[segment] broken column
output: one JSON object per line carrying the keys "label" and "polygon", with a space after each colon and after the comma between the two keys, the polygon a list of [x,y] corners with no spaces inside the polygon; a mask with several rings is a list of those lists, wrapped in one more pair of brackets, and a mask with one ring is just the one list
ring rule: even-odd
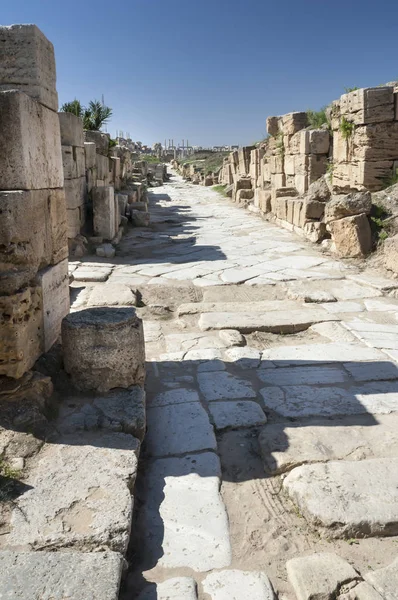
{"label": "broken column", "polygon": [[143,385],[145,377],[145,350],[142,320],[138,318],[134,309],[128,308],[94,308],[71,313],[62,322],[62,340],[65,370],[70,374],[75,385],[82,390],[96,390],[104,392],[117,387],[125,388],[134,385]]}
{"label": "broken column", "polygon": [[57,102],[54,50],[52,45],[35,25],[15,25],[0,28],[0,129],[0,340],[0,374],[18,378],[31,368],[40,355],[49,349],[60,333],[61,320],[69,312],[69,284],[67,262],[68,251],[65,196]]}

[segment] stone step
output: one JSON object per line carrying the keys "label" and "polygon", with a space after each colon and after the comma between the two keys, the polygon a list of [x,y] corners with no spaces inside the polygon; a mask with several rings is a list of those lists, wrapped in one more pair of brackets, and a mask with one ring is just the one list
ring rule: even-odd
{"label": "stone step", "polygon": [[98,548],[115,550],[123,554],[126,552],[130,533],[133,506],[131,492],[137,470],[139,443],[133,436],[120,433],[85,432],[64,437],[50,444],[46,444],[36,457],[32,468],[24,482],[30,489],[14,501],[9,532],[3,535],[1,541],[2,549],[37,550],[68,548],[85,551]]}
{"label": "stone step", "polygon": [[112,552],[101,552],[91,553],[70,551],[66,552],[21,552],[1,551],[0,556],[0,597],[6,599],[30,600],[34,598],[58,600],[117,600],[119,596],[119,588],[123,565],[123,559],[120,554]]}
{"label": "stone step", "polygon": [[306,465],[298,467],[289,473],[284,481],[283,486],[306,519],[315,527],[327,528],[327,536],[350,538],[355,537],[392,536],[398,534],[398,457],[354,461],[329,462],[325,464]]}
{"label": "stone step", "polygon": [[205,578],[203,582],[203,591],[208,594],[211,600],[275,600],[275,595],[272,585],[268,577],[263,572],[249,571],[242,571],[234,569],[212,573]]}
{"label": "stone step", "polygon": [[391,458],[398,457],[398,414],[378,415],[377,421],[369,415],[322,420],[294,424],[288,423],[269,424],[264,426],[259,436],[259,444],[266,471],[272,475],[283,473],[303,464],[341,460],[361,460],[369,458]]}
{"label": "stone step", "polygon": [[312,325],[319,322],[339,320],[334,316],[329,314],[322,308],[303,308],[299,310],[283,311],[276,311],[264,313],[257,313],[253,314],[248,312],[220,312],[206,313],[202,314],[199,320],[199,326],[202,331],[212,330],[235,329],[243,333],[250,333],[256,331],[268,332],[281,334],[296,333],[307,329]]}

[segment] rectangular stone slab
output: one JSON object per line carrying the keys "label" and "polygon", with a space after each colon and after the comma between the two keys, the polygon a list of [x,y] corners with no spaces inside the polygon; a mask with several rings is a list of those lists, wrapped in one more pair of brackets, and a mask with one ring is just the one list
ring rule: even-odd
{"label": "rectangular stone slab", "polygon": [[14,502],[9,533],[3,536],[1,541],[3,549],[38,550],[68,548],[87,550],[105,548],[124,553],[127,549],[131,525],[133,505],[131,491],[136,476],[139,442],[133,436],[120,433],[86,432],[63,437],[53,444],[46,444],[35,459],[35,464],[24,483],[30,488]]}
{"label": "rectangular stone slab", "polygon": [[63,600],[67,598],[73,600],[117,600],[123,565],[123,559],[120,554],[112,552],[98,552],[94,553],[76,552],[18,552],[2,551],[0,555],[0,598],[17,598],[21,600],[31,600],[36,597],[45,600]]}
{"label": "rectangular stone slab", "polygon": [[289,473],[284,481],[283,486],[306,519],[315,526],[321,526],[327,528],[329,536],[349,538],[354,537],[392,536],[398,534],[398,458],[383,458],[358,461],[329,462],[325,464],[306,465],[298,467]]}
{"label": "rectangular stone slab", "polygon": [[335,316],[328,314],[324,309],[300,309],[302,310],[280,311],[276,311],[265,313],[257,313],[253,314],[248,312],[234,313],[225,312],[215,313],[206,313],[202,314],[199,320],[199,326],[202,331],[210,330],[235,329],[243,333],[249,333],[255,331],[261,331],[279,333],[292,333],[302,331],[306,329],[315,323],[319,322],[336,320]]}
{"label": "rectangular stone slab", "polygon": [[283,346],[264,350],[262,356],[263,361],[273,361],[278,367],[297,366],[337,362],[351,362],[354,357],[356,362],[361,361],[382,361],[386,359],[386,355],[381,351],[371,348],[365,347],[359,344],[341,343],[331,343],[329,344],[310,344],[295,346]]}

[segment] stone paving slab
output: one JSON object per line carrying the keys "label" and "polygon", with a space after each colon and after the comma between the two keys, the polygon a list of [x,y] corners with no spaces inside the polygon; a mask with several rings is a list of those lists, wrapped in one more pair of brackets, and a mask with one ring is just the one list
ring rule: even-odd
{"label": "stone paving slab", "polygon": [[109,281],[106,285],[100,286],[98,285],[94,287],[90,294],[88,301],[88,306],[136,306],[137,302],[137,297],[128,286],[121,283],[114,283],[110,284]]}
{"label": "stone paving slab", "polygon": [[192,389],[185,388],[181,388],[177,388],[158,393],[152,398],[148,396],[148,408],[165,406],[173,404],[180,404],[196,402],[201,402],[197,391]]}
{"label": "stone paving slab", "polygon": [[244,369],[256,369],[260,366],[261,352],[254,348],[246,346],[247,347],[234,347],[226,350],[225,355],[227,360]]}
{"label": "stone paving slab", "polygon": [[398,413],[389,415],[378,415],[376,419],[369,415],[350,417],[319,420],[294,424],[290,423],[284,423],[268,424],[262,428],[259,438],[259,444],[266,471],[272,474],[283,473],[303,464],[319,462],[342,460],[361,460],[371,458],[391,458],[398,457]]}
{"label": "stone paving slab", "polygon": [[225,372],[214,372],[209,373],[198,373],[198,381],[201,392],[207,401],[227,399],[232,400],[232,399],[255,398],[257,395],[250,382]]}
{"label": "stone paving slab", "polygon": [[107,280],[112,271],[112,267],[100,266],[102,267],[90,267],[82,265],[77,268],[73,273],[74,281],[89,282],[103,282]]}
{"label": "stone paving slab", "polygon": [[142,513],[142,519],[144,551],[152,563],[164,568],[188,567],[198,572],[229,566],[231,559],[231,550],[229,538],[228,518],[219,493],[221,470],[218,457],[212,451],[199,454],[194,454],[179,458],[158,459],[149,465],[145,480],[145,498]]}
{"label": "stone paving slab", "polygon": [[256,374],[263,382],[269,385],[289,386],[296,385],[305,385],[334,384],[343,383],[350,380],[348,373],[340,365],[321,365],[319,366],[288,367],[275,369],[259,369]]}
{"label": "stone paving slab", "polygon": [[[177,312],[178,316],[215,312],[225,312],[240,313],[244,307],[241,302],[200,302],[196,303],[181,304],[178,308]],[[271,300],[267,301],[250,302],[250,311],[255,312],[264,313],[268,311],[286,310],[300,310],[302,307],[302,303],[291,300],[282,301],[280,300]]]}
{"label": "stone paving slab", "polygon": [[241,401],[221,401],[209,403],[209,411],[217,430],[221,430],[229,428],[239,428],[263,425],[267,420],[265,415],[260,406],[255,402],[247,400]]}
{"label": "stone paving slab", "polygon": [[356,537],[390,536],[398,534],[398,457],[352,461],[329,462],[325,464],[306,465],[298,467],[289,473],[284,481],[283,486],[306,519],[314,525],[328,528],[328,535],[347,538]]}
{"label": "stone paving slab", "polygon": [[[146,450],[150,456],[160,456],[177,455],[202,450],[216,449],[217,445],[213,430],[205,410],[198,402],[181,403],[147,409],[147,423],[148,431],[145,441]],[[202,374],[207,378],[207,374]]]}
{"label": "stone paving slab", "polygon": [[123,566],[123,558],[119,553],[107,552],[86,553],[72,551],[64,552],[21,552],[1,551],[0,556],[0,597],[4,600],[105,600],[117,600],[119,596],[119,587]]}
{"label": "stone paving slab", "polygon": [[329,314],[322,308],[303,308],[299,310],[283,311],[273,311],[266,313],[255,313],[241,312],[231,313],[227,312],[213,313],[203,313],[200,317],[199,322],[199,326],[202,331],[228,329],[235,329],[243,333],[250,333],[254,331],[258,331],[278,333],[292,333],[302,331],[306,329],[315,323],[319,322],[336,320],[335,316]]}
{"label": "stone paving slab", "polygon": [[366,581],[374,587],[384,600],[396,600],[398,587],[398,558],[386,567],[366,573],[364,577]]}
{"label": "stone paving slab", "polygon": [[344,587],[349,588],[348,584],[356,583],[360,578],[358,574],[355,570],[349,563],[333,553],[316,553],[311,555],[294,558],[287,562],[286,567],[289,580],[293,587],[298,600],[312,600],[319,599],[332,600],[339,592],[344,594]]}
{"label": "stone paving slab", "polygon": [[296,346],[282,346],[269,349],[263,351],[262,356],[262,361],[273,361],[276,365],[281,367],[292,366],[302,366],[306,365],[339,362],[351,362],[355,357],[355,362],[362,361],[382,361],[386,359],[386,355],[381,351],[363,346],[359,344],[341,343],[332,343],[328,344],[311,344]]}
{"label": "stone paving slab", "polygon": [[197,600],[196,585],[195,581],[191,578],[187,577],[176,577],[157,584],[151,584],[142,591],[137,598],[137,600]]}
{"label": "stone paving slab", "polygon": [[269,579],[264,573],[253,571],[242,571],[235,569],[231,569],[212,573],[205,578],[203,582],[203,586],[204,592],[210,596],[211,600],[274,600],[275,596],[273,588]]}
{"label": "stone paving slab", "polygon": [[15,501],[12,512],[10,532],[2,537],[1,548],[22,550],[26,549],[39,550],[63,548],[72,548],[79,550],[106,548],[124,553],[127,549],[131,524],[133,503],[130,491],[136,477],[139,442],[132,436],[120,433],[85,433],[62,437],[57,443],[46,444],[36,458],[35,464],[24,483],[31,488]]}

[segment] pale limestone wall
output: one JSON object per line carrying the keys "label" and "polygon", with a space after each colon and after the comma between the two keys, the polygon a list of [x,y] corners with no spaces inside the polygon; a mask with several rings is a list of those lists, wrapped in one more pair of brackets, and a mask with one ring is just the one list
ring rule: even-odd
{"label": "pale limestone wall", "polygon": [[0,27],[0,54],[2,58],[0,66],[0,374],[18,378],[31,368],[39,356],[50,348],[59,336],[62,318],[69,312],[69,283],[67,263],[67,220],[60,132],[57,110],[57,93],[55,87],[55,63],[53,46],[35,25],[17,25],[9,27]]}

